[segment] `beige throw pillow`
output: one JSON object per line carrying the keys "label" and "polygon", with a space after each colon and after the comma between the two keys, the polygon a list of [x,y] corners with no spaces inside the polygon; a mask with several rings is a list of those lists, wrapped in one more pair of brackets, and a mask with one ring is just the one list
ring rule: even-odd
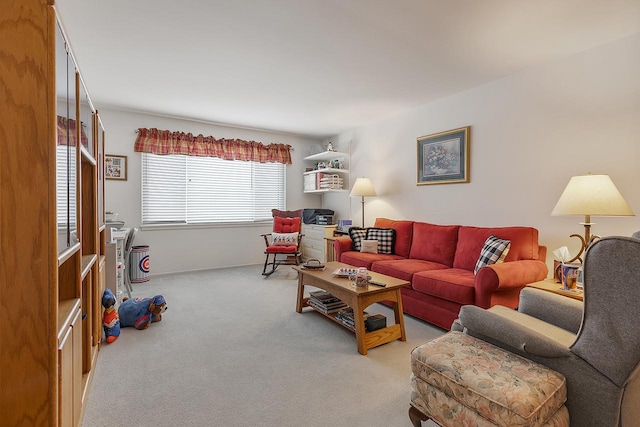
{"label": "beige throw pillow", "polygon": [[361,240],[361,252],[372,253],[377,254],[378,252],[378,240],[368,240],[365,239]]}

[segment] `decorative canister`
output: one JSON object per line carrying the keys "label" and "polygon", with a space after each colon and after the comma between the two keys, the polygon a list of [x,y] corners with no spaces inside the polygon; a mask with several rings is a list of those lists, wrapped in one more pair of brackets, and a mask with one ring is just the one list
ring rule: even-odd
{"label": "decorative canister", "polygon": [[368,270],[363,267],[359,267],[356,276],[356,282],[355,280],[356,287],[366,287],[370,278],[368,274]]}

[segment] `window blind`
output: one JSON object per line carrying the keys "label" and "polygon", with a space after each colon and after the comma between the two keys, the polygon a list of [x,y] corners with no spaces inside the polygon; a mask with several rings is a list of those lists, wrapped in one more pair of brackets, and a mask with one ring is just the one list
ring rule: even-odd
{"label": "window blind", "polygon": [[65,228],[69,225],[74,231],[76,222],[76,166],[76,152],[75,146],[67,145],[56,145],[56,217],[58,228]]}
{"label": "window blind", "polygon": [[143,152],[142,157],[142,224],[197,224],[208,223],[253,222],[271,219],[271,209],[285,209],[285,165],[280,163],[264,163],[235,160],[231,161],[213,157],[201,157],[178,155],[158,155]]}

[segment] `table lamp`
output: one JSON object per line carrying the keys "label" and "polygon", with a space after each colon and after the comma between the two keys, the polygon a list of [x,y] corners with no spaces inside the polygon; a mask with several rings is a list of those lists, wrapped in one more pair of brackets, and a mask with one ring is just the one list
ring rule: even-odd
{"label": "table lamp", "polygon": [[361,196],[362,212],[362,227],[365,227],[364,197],[377,196],[377,195],[370,179],[365,177],[361,177],[356,179],[356,180],[350,194],[351,197]]}
{"label": "table lamp", "polygon": [[595,224],[591,222],[591,216],[635,216],[633,212],[608,175],[587,175],[572,177],[550,215],[585,215],[585,223],[579,223],[585,227],[584,238],[578,234],[573,234],[569,237],[578,237],[582,243],[580,252],[568,262],[572,262],[579,259],[590,243],[591,237],[591,226]]}

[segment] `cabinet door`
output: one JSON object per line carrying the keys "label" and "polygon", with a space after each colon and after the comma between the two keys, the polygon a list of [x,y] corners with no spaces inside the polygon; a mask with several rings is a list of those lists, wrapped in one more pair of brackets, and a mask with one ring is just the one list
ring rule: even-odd
{"label": "cabinet door", "polygon": [[81,320],[82,316],[81,310],[78,311],[71,325],[71,329],[73,344],[73,358],[72,362],[73,380],[73,391],[72,395],[73,415],[73,425],[75,426],[79,425],[82,406],[83,385],[82,364],[82,349],[83,345],[82,338],[82,324]]}
{"label": "cabinet door", "polygon": [[59,341],[58,352],[58,358],[59,374],[58,383],[59,387],[58,400],[59,411],[58,416],[59,425],[64,426],[79,425],[82,406],[83,383],[82,376],[82,334],[81,311],[78,309],[71,323]]}
{"label": "cabinet door", "polygon": [[74,359],[72,330],[70,326],[60,341],[58,351],[59,377],[59,381],[58,404],[59,408],[58,415],[58,422],[60,426],[68,426],[73,425],[74,413],[74,408],[73,389],[74,382],[73,369]]}

